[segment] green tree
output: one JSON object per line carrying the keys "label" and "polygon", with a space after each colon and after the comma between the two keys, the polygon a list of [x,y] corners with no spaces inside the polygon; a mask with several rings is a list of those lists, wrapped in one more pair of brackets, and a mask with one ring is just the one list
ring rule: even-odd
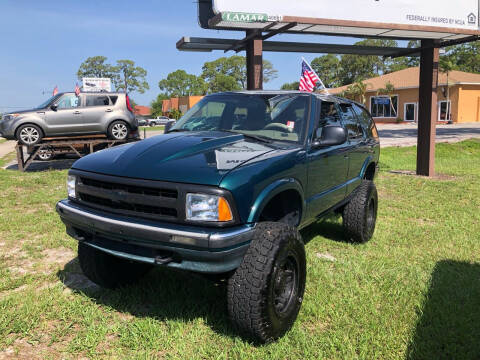
{"label": "green tree", "polygon": [[369,86],[361,80],[350,85],[342,94],[342,96],[364,104],[366,103],[366,93]]}
{"label": "green tree", "polygon": [[[231,91],[245,89],[247,84],[246,67],[246,58],[242,56],[233,56],[229,57],[222,57],[213,61],[205,63],[202,68],[202,73],[201,77],[205,80],[208,85],[208,92],[212,93],[219,91]],[[267,60],[263,60],[263,79],[264,83],[267,83],[278,76],[278,71],[274,69],[272,64]]]}
{"label": "green tree", "polygon": [[281,90],[298,90],[299,88],[299,83],[297,80],[296,82],[288,83],[286,83],[281,86]]}
{"label": "green tree", "polygon": [[156,99],[151,102],[151,108],[152,116],[155,117],[163,115],[163,100],[168,100],[170,97],[168,95],[164,94],[159,94]]}
{"label": "green tree", "polygon": [[116,68],[119,78],[117,86],[117,90],[123,90],[129,93],[134,92],[143,93],[150,88],[146,79],[147,71],[141,67],[135,66],[135,62],[131,60],[118,60]]}
{"label": "green tree", "polygon": [[316,58],[312,60],[311,65],[313,69],[318,75],[322,80],[324,84],[327,88],[333,88],[341,86],[339,74],[339,70],[340,60],[338,56],[331,54],[327,54]]}
{"label": "green tree", "polygon": [[181,111],[178,109],[172,109],[169,113],[169,117],[174,119],[178,120],[182,115]]}
{"label": "green tree", "polygon": [[185,70],[177,70],[176,71],[168,74],[166,79],[161,80],[159,83],[159,87],[162,92],[166,95],[170,97],[175,97],[197,95],[204,95],[206,92],[206,86],[205,82],[202,78],[192,74],[188,74]]}
{"label": "green tree", "polygon": [[119,80],[118,73],[118,69],[110,64],[106,62],[108,57],[102,56],[95,56],[91,57],[88,57],[80,66],[77,72],[77,76],[80,81],[85,77],[106,78],[110,78],[114,86],[116,86]]}

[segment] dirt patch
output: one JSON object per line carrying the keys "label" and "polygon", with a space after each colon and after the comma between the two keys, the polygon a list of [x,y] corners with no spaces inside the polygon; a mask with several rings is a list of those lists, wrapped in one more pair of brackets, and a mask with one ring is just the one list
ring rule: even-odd
{"label": "dirt patch", "polygon": [[404,170],[392,170],[388,172],[390,173],[398,175],[404,175],[418,177],[416,178],[430,179],[442,181],[453,181],[457,180],[457,177],[449,175],[443,174],[436,174],[432,177],[428,177],[417,175],[416,172],[412,171]]}
{"label": "dirt patch", "polygon": [[0,360],[8,360],[12,359],[21,360],[26,360],[43,359],[47,357],[56,358],[60,358],[60,354],[55,350],[48,346],[42,343],[39,343],[34,345],[22,339],[17,339],[13,344],[2,351],[0,351]]}

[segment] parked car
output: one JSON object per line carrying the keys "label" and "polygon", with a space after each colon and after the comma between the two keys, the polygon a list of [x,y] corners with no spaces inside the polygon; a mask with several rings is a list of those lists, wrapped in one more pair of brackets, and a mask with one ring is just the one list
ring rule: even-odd
{"label": "parked car", "polygon": [[170,117],[164,116],[158,116],[158,117],[150,119],[147,120],[147,124],[150,126],[166,125],[168,123],[173,123],[177,120],[173,119],[168,118]]}
{"label": "parked car", "polygon": [[147,126],[148,124],[147,119],[140,118],[142,119],[137,119],[138,126]]}
{"label": "parked car", "polygon": [[15,139],[25,145],[34,145],[40,142],[44,137],[65,136],[74,136],[90,134],[106,134],[110,139],[121,140],[126,139],[131,131],[136,131],[138,127],[128,95],[124,93],[82,93],[78,96],[72,92],[57,94],[36,108],[3,115],[0,122],[0,135],[8,139]]}
{"label": "parked car", "polygon": [[84,157],[73,164],[68,176],[68,198],[57,203],[57,211],[65,224],[68,234],[79,241],[78,250],[80,265],[87,277],[104,288],[114,288],[136,282],[154,266],[164,266],[199,273],[221,275],[227,282],[227,300],[229,317],[241,332],[257,341],[268,342],[283,336],[292,326],[301,307],[306,281],[306,258],[303,240],[299,230],[332,213],[342,214],[346,241],[366,242],[373,236],[376,222],[378,199],[374,179],[378,171],[379,141],[375,125],[369,113],[362,105],[337,97],[291,91],[285,92],[256,92],[224,93],[206,96],[183,116],[167,134]]}

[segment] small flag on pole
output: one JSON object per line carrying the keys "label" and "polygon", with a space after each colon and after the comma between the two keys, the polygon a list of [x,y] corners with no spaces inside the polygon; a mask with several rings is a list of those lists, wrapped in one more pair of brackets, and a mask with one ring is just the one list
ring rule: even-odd
{"label": "small flag on pole", "polygon": [[78,97],[80,94],[80,86],[79,88],[78,83],[76,83],[75,90],[75,95]]}
{"label": "small flag on pole", "polygon": [[58,91],[58,86],[55,86],[54,90],[53,91],[53,95],[51,96],[54,96],[58,94],[59,90]]}
{"label": "small flag on pole", "polygon": [[301,73],[299,89],[301,91],[309,92],[313,92],[315,86],[319,83],[320,85],[319,90],[325,90],[328,94],[328,92],[321,79],[320,78],[304,58],[302,58],[302,73]]}

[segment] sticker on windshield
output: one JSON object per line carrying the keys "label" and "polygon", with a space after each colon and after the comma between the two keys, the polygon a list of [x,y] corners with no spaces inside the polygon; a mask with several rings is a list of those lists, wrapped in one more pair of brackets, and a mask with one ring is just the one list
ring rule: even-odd
{"label": "sticker on windshield", "polygon": [[288,121],[287,123],[287,127],[292,130],[294,129],[295,123],[294,121]]}

